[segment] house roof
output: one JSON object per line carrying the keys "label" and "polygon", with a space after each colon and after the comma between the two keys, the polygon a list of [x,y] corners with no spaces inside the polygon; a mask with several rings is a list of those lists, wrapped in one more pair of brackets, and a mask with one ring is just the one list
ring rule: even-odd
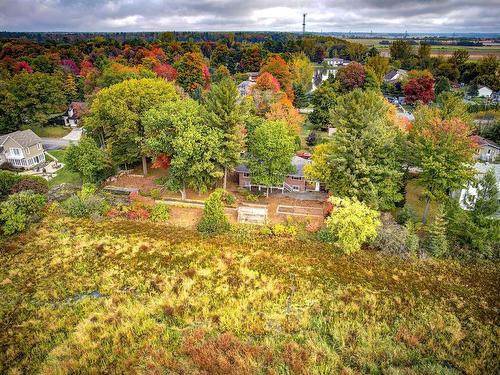
{"label": "house roof", "polygon": [[484,89],[490,90],[488,91],[493,91],[493,90],[486,86],[481,86],[477,89],[479,90]]}
{"label": "house roof", "polygon": [[70,103],[69,107],[73,109],[73,114],[72,118],[77,119],[78,119],[84,114],[87,109],[87,103],[83,102],[77,102],[75,101]]}
{"label": "house roof", "polygon": [[[294,168],[295,168],[295,172],[290,174],[290,175],[298,177],[304,177],[304,166],[310,164],[312,160],[305,159],[296,155],[292,157],[291,163]],[[248,167],[244,164],[242,164],[238,166],[237,165],[236,172],[240,173],[248,173],[249,171]]]}
{"label": "house roof", "polygon": [[500,145],[499,145],[494,142],[490,140],[477,135],[476,135],[472,137],[475,142],[480,146],[489,146],[500,150]]}
{"label": "house roof", "polygon": [[32,130],[29,129],[21,131],[15,131],[15,132],[0,136],[0,146],[2,146],[9,138],[13,140],[23,147],[28,147],[42,142],[41,138],[35,134]]}
{"label": "house roof", "polygon": [[396,70],[392,70],[387,73],[384,77],[384,80],[389,81],[394,80],[397,76],[398,75],[403,75],[407,73],[407,71],[403,69],[398,69]]}

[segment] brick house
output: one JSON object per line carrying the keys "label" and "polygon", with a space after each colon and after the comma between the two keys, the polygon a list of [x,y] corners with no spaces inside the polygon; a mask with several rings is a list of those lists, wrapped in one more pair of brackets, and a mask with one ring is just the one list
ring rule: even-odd
{"label": "brick house", "polygon": [[[294,172],[286,177],[281,185],[270,187],[271,192],[275,189],[284,192],[304,192],[313,191],[317,192],[321,190],[320,182],[316,181],[309,181],[305,178],[304,169],[306,165],[311,163],[311,160],[297,156],[293,156],[291,163],[294,168]],[[251,179],[250,172],[246,165],[242,164],[237,167],[236,171],[238,175],[238,183],[240,187],[251,189],[252,187],[263,188],[268,188],[264,186],[256,184],[252,184]]]}

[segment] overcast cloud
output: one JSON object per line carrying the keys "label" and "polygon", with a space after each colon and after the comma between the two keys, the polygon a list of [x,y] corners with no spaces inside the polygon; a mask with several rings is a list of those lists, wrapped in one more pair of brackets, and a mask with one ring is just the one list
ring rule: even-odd
{"label": "overcast cloud", "polygon": [[0,0],[0,30],[13,31],[149,31],[170,30],[181,31],[192,30],[223,31],[242,30],[301,31],[302,13],[307,13],[307,31],[334,31],[338,32],[359,31],[388,32],[500,32],[500,0],[422,0],[418,1],[400,0],[311,0],[307,1],[289,0],[16,0]]}

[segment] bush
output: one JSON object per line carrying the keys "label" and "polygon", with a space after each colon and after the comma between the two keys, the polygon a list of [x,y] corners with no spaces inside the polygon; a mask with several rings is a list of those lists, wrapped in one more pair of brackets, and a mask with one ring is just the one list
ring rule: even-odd
{"label": "bush", "polygon": [[278,237],[294,237],[298,234],[298,229],[295,225],[291,225],[276,224],[272,226],[265,226],[261,228],[261,234],[268,235],[270,235]]}
{"label": "bush", "polygon": [[13,185],[10,190],[10,193],[13,194],[23,191],[31,191],[38,194],[46,194],[48,191],[48,182],[44,178],[37,176],[23,176],[21,180]]}
{"label": "bush", "polygon": [[8,171],[0,170],[0,198],[7,196],[9,194],[11,190],[14,185],[22,180],[22,176],[17,174],[13,172]]}
{"label": "bush", "polygon": [[161,197],[161,193],[159,189],[151,189],[149,192],[150,197],[155,200],[159,200]]}
{"label": "bush", "polygon": [[409,220],[416,222],[417,220],[417,215],[414,209],[406,205],[400,210],[399,210],[396,216],[396,220],[398,224],[403,225]]}
{"label": "bush", "polygon": [[226,232],[230,229],[230,225],[227,218],[224,213],[224,208],[222,200],[224,194],[224,190],[220,189],[216,189],[209,197],[206,201],[202,217],[198,225],[198,229],[200,232],[213,234]]}
{"label": "bush", "polygon": [[62,207],[68,216],[79,218],[88,217],[102,217],[106,213],[109,208],[109,206],[103,198],[95,195],[95,189],[96,188],[86,183],[79,194],[71,196],[62,203]]}
{"label": "bush", "polygon": [[408,220],[405,226],[400,225],[393,220],[390,214],[383,214],[382,219],[383,225],[378,230],[377,236],[373,243],[374,246],[383,252],[393,255],[405,257],[412,257],[417,256],[419,248],[419,239],[415,231],[415,226],[412,220]]}
{"label": "bush", "polygon": [[334,205],[334,209],[326,219],[326,230],[329,231],[334,245],[344,253],[349,254],[360,250],[363,244],[372,240],[377,236],[377,229],[380,225],[379,214],[377,211],[371,209],[363,203],[358,201],[357,199],[330,197],[329,200]]}
{"label": "bush", "polygon": [[224,202],[228,205],[230,206],[236,203],[236,197],[232,194],[228,192],[225,192],[224,195]]}
{"label": "bush", "polygon": [[23,191],[18,193],[10,195],[6,201],[0,204],[0,220],[2,223],[3,232],[7,235],[22,231],[26,228],[28,224],[38,221],[43,216],[41,212],[47,202],[46,197],[43,195],[34,193],[30,191]]}
{"label": "bush", "polygon": [[165,204],[155,204],[152,208],[150,212],[150,220],[154,222],[164,222],[168,220],[169,218],[169,207]]}

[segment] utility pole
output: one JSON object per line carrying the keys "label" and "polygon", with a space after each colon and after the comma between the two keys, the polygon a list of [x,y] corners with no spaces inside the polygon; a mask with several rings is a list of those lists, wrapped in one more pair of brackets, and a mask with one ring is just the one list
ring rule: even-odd
{"label": "utility pole", "polygon": [[306,19],[306,17],[307,13],[304,13],[303,16],[303,22],[302,27],[303,25],[302,32],[303,36],[305,35]]}

